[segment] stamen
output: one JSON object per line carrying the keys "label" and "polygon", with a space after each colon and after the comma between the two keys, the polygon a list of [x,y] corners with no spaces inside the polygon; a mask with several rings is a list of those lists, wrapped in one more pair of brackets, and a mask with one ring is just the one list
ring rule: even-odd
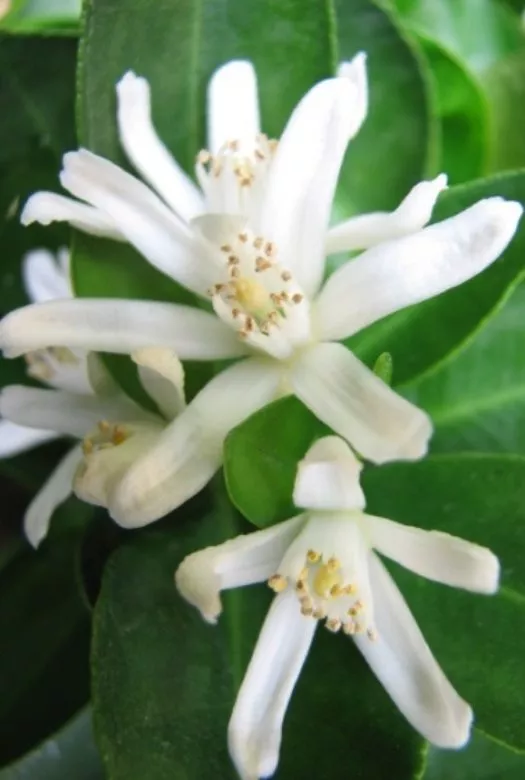
{"label": "stamen", "polygon": [[82,448],[84,455],[88,455],[93,452],[94,446],[92,440],[87,437],[83,440],[82,444]]}
{"label": "stamen", "polygon": [[311,549],[309,549],[306,556],[308,561],[311,563],[316,563],[320,560],[321,556],[318,552]]}
{"label": "stamen", "polygon": [[326,621],[325,626],[328,630],[334,633],[338,632],[341,628],[342,623],[341,622],[341,621],[335,618],[333,618]]}
{"label": "stamen", "polygon": [[294,304],[298,304],[302,302],[304,297],[303,295],[297,293],[292,296],[292,300]]}
{"label": "stamen", "polygon": [[274,574],[268,579],[267,583],[269,587],[277,593],[284,591],[287,587],[288,583],[286,578],[280,574]]}
{"label": "stamen", "polygon": [[212,156],[208,149],[203,149],[201,150],[200,150],[197,156],[197,162],[203,165],[207,164],[212,158]]}
{"label": "stamen", "polygon": [[284,271],[281,275],[281,279],[286,282],[290,281],[292,277],[291,273],[287,271]]}
{"label": "stamen", "polygon": [[256,237],[253,242],[253,247],[257,249],[259,249],[263,246],[264,240],[264,238],[262,237]]}
{"label": "stamen", "polygon": [[226,244],[220,247],[220,248],[222,252],[227,253],[231,252],[232,251],[232,247],[230,245]]}
{"label": "stamen", "polygon": [[238,235],[238,239],[243,243],[246,243],[248,239],[248,237],[247,233],[243,232]]}

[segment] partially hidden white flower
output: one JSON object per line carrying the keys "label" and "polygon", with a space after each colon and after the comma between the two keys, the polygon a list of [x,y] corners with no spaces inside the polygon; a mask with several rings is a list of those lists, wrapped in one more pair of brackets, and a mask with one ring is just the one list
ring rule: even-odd
{"label": "partially hidden white flower", "polygon": [[[184,376],[182,366],[172,351],[164,348],[146,348],[133,353],[143,386],[157,405],[159,416],[143,410],[120,392],[96,355],[61,347],[26,354],[29,375],[50,386],[47,390],[14,385],[4,388],[0,396],[0,457],[11,457],[48,441],[64,436],[84,439],[82,445],[77,444],[64,456],[28,507],[24,517],[24,530],[31,544],[36,548],[47,534],[53,512],[72,492],[74,483],[76,493],[82,498],[96,504],[107,505],[111,493],[129,464],[156,441],[166,426],[184,407]],[[68,252],[62,250],[56,259],[47,250],[34,250],[23,259],[23,274],[26,291],[33,300],[39,301],[72,296],[68,275]]]}
{"label": "partially hidden white flower", "polygon": [[444,533],[419,529],[363,513],[365,501],[359,482],[360,464],[345,443],[336,436],[317,440],[299,465],[294,490],[294,503],[305,511],[299,516],[264,530],[254,532],[187,556],[174,575],[179,592],[213,624],[221,613],[220,591],[266,580],[277,594],[270,608],[237,697],[228,730],[230,754],[242,780],[272,776],[278,764],[282,726],[288,704],[320,620],[331,632],[344,631],[354,642],[403,715],[427,740],[442,748],[459,748],[468,740],[472,719],[471,708],[455,691],[434,658],[398,588],[376,551],[429,580],[490,595],[498,589],[499,561],[488,549]]}
{"label": "partially hidden white flower", "polygon": [[[394,212],[360,216],[327,230],[332,201],[344,152],[365,118],[368,100],[364,54],[360,54],[341,68],[341,75],[315,85],[297,105],[277,146],[260,135],[255,75],[249,62],[229,62],[212,76],[208,94],[210,150],[199,154],[196,171],[201,190],[181,171],[153,130],[148,83],[130,72],[117,85],[119,134],[128,157],[153,189],[111,163],[85,150],[65,155],[61,183],[78,201],[49,193],[35,193],[23,211],[24,222],[66,220],[78,228],[131,243],[153,266],[212,303],[214,313],[169,303],[112,299],[50,303],[13,312],[0,324],[0,344],[8,357],[49,344],[121,353],[152,345],[172,348],[182,360],[214,360],[247,356],[210,382],[149,452],[140,457],[124,478],[108,511],[122,524],[141,526],[168,512],[205,484],[221,464],[221,444],[229,430],[277,396],[293,393],[323,421],[372,462],[418,458],[425,454],[432,427],[427,416],[384,384],[339,342],[387,315],[438,294],[476,275],[499,256],[513,236],[523,207],[497,197],[483,200],[451,219],[424,228],[447,177],[418,184]],[[338,269],[323,286],[325,254],[359,248],[368,249]]]}

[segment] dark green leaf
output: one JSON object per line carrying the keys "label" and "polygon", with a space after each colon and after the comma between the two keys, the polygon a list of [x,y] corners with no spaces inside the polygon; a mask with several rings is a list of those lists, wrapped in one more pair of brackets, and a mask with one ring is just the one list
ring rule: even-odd
{"label": "dark green leaf", "polygon": [[525,452],[525,363],[523,359],[524,338],[525,285],[521,283],[501,310],[459,354],[427,376],[403,388],[404,394],[431,414],[435,427],[435,433],[431,445],[434,451],[466,450],[520,452]]}
{"label": "dark green leaf", "polygon": [[[391,353],[395,364],[395,385],[403,384],[423,373],[452,353],[479,328],[481,322],[491,316],[504,296],[514,284],[525,263],[525,224],[522,220],[515,237],[501,258],[480,275],[467,283],[428,301],[401,311],[371,326],[350,339],[348,344],[358,356],[370,364],[385,350]],[[433,222],[440,221],[459,212],[482,198],[497,195],[525,203],[525,173],[517,172],[487,179],[471,184],[450,188],[440,199],[435,209]]]}
{"label": "dark green leaf", "polygon": [[525,756],[509,749],[487,737],[479,731],[475,730],[467,748],[460,751],[444,751],[430,746],[427,756],[427,764],[421,780],[466,780],[471,777],[480,780],[522,780],[525,773]]}
{"label": "dark green leaf", "polygon": [[[221,512],[196,522],[190,520],[162,530],[158,526],[136,537],[116,554],[109,563],[95,615],[93,654],[95,729],[108,774],[114,780],[169,780],[173,778],[235,778],[226,749],[226,729],[233,702],[271,595],[262,586],[226,594],[224,614],[216,628],[204,623],[197,612],[181,600],[173,586],[173,571],[186,553],[244,530]],[[421,741],[401,719],[374,678],[364,670],[363,662],[347,638],[320,630],[294,695],[285,723],[281,761],[276,780],[310,778],[314,766],[319,777],[352,777],[358,780],[406,780],[421,769]]]}
{"label": "dark green leaf", "polygon": [[489,736],[521,750],[525,749],[522,691],[525,685],[525,671],[521,650],[525,642],[525,575],[522,564],[525,547],[525,505],[523,501],[523,483],[525,476],[525,457],[466,454],[434,457],[415,464],[398,464],[366,470],[363,489],[369,501],[367,511],[411,525],[451,533],[489,547],[499,556],[502,566],[502,586],[497,596],[487,597],[458,591],[429,582],[397,567],[394,572],[431,648],[458,690],[473,706],[478,727]]}
{"label": "dark green leaf", "polygon": [[104,776],[99,756],[94,743],[91,721],[91,711],[87,708],[80,712],[59,731],[21,759],[0,771],[0,780],[67,780],[103,780]]}

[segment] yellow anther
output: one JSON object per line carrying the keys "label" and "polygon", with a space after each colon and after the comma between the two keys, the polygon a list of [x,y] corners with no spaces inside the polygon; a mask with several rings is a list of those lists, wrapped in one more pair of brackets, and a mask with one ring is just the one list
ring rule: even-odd
{"label": "yellow anther", "polygon": [[356,593],[357,591],[357,587],[355,584],[351,583],[352,584],[348,584],[343,587],[343,593],[346,595],[352,595]]}
{"label": "yellow anther", "polygon": [[208,150],[204,149],[203,149],[198,153],[197,158],[197,162],[203,165],[209,163],[212,158],[211,154]]}
{"label": "yellow anther", "polygon": [[307,559],[310,563],[316,563],[320,560],[321,556],[318,552],[312,549],[309,549],[306,555]]}
{"label": "yellow anther", "polygon": [[243,243],[246,243],[248,239],[248,237],[247,233],[243,232],[238,235],[238,239]]}
{"label": "yellow anther", "polygon": [[256,237],[253,242],[253,247],[257,249],[260,249],[263,245],[264,241],[263,237],[259,237]]}
{"label": "yellow anther", "polygon": [[318,620],[322,620],[322,619],[326,618],[326,612],[324,609],[320,608],[316,608],[313,613],[313,617]]}
{"label": "yellow anther", "polygon": [[126,440],[127,436],[126,430],[118,426],[115,426],[112,436],[112,440],[113,444],[118,445],[122,443]]}
{"label": "yellow anther", "polygon": [[231,266],[239,265],[240,261],[238,257],[234,255],[230,255],[228,259],[228,265]]}
{"label": "yellow anther", "polygon": [[332,618],[328,620],[327,620],[325,624],[325,627],[330,631],[334,633],[338,632],[340,630],[341,626],[341,621],[336,618]]}
{"label": "yellow anther", "polygon": [[313,608],[310,606],[302,606],[301,609],[301,614],[305,616],[313,616]]}
{"label": "yellow anther", "polygon": [[274,255],[276,251],[276,245],[272,242],[267,242],[264,249],[265,254],[270,257]]}
{"label": "yellow anther", "polygon": [[249,332],[253,331],[254,327],[254,321],[252,317],[247,317],[245,323],[245,327],[247,332]]}
{"label": "yellow anther", "polygon": [[241,311],[237,308],[233,308],[232,311],[232,317],[235,319],[239,317],[241,313]]}
{"label": "yellow anther", "polygon": [[352,622],[344,622],[343,625],[343,632],[348,635],[354,635],[355,633],[355,624]]}
{"label": "yellow anther", "polygon": [[286,578],[282,575],[278,574],[274,574],[268,579],[267,584],[273,591],[277,593],[281,592],[285,590],[287,586],[287,582]]}
{"label": "yellow anther", "polygon": [[329,572],[335,572],[340,570],[341,566],[340,562],[337,558],[333,557],[330,557],[326,564],[326,567]]}
{"label": "yellow anther", "polygon": [[240,276],[240,271],[238,267],[234,266],[233,266],[230,271],[230,277],[233,279],[238,279]]}
{"label": "yellow anther", "polygon": [[330,589],[330,595],[332,598],[336,598],[342,595],[343,591],[342,587],[338,584],[334,584]]}
{"label": "yellow anther", "polygon": [[225,253],[229,253],[232,251],[232,247],[230,245],[226,244],[220,247],[221,251]]}
{"label": "yellow anther", "polygon": [[257,257],[255,262],[256,272],[261,272],[266,270],[272,267],[272,266],[271,262],[266,259],[262,257]]}
{"label": "yellow anther", "polygon": [[85,438],[82,444],[82,448],[84,455],[88,455],[93,452],[94,446],[92,440],[88,438]]}
{"label": "yellow anther", "polygon": [[302,302],[304,296],[298,293],[297,293],[292,296],[292,300],[294,304],[298,304]]}
{"label": "yellow anther", "polygon": [[283,271],[281,275],[282,280],[286,282],[290,281],[292,277],[291,273],[287,271]]}
{"label": "yellow anther", "polygon": [[102,420],[98,422],[98,427],[101,433],[107,434],[110,430],[111,427],[109,422],[105,420]]}
{"label": "yellow anther", "polygon": [[308,592],[307,591],[306,582],[302,579],[298,579],[295,586],[296,590],[299,594]]}

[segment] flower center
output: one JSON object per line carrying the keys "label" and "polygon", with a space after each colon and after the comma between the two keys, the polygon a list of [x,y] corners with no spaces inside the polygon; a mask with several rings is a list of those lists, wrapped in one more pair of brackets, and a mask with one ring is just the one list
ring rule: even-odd
{"label": "flower center", "polygon": [[292,345],[306,341],[310,332],[309,323],[308,302],[290,272],[279,264],[276,244],[246,230],[219,248],[223,257],[223,277],[209,291],[215,311],[225,322],[238,331],[240,337],[248,340],[256,347],[264,350],[277,357],[286,357],[292,352]]}
{"label": "flower center", "polygon": [[84,455],[89,455],[101,450],[110,448],[121,444],[128,439],[131,434],[125,427],[119,424],[113,424],[103,420],[98,423],[97,429],[84,438],[82,445]]}
{"label": "flower center", "polygon": [[50,382],[57,373],[60,366],[66,366],[71,367],[78,366],[80,361],[70,349],[63,347],[51,347],[47,349],[38,350],[28,353],[24,356],[27,366],[27,371],[28,375],[35,379],[45,382]]}
{"label": "flower center", "polygon": [[[359,596],[358,583],[345,581],[341,562],[333,556],[324,561],[323,554],[311,549],[307,553],[304,566],[293,584],[299,603],[302,614],[320,621],[325,619],[325,627],[334,633],[342,629],[346,635],[366,634],[371,641],[375,640],[377,636],[365,603]],[[270,577],[267,585],[276,592],[282,592],[291,585],[289,578],[278,573]]]}

